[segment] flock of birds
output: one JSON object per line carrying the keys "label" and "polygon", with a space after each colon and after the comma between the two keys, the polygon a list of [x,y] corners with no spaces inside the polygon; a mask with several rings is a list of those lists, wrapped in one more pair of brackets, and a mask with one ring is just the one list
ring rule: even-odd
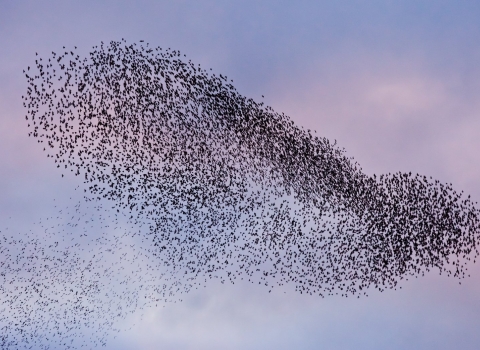
{"label": "flock of birds", "polygon": [[[370,177],[335,144],[295,125],[287,116],[241,95],[224,75],[218,76],[183,58],[179,51],[153,48],[142,42],[130,45],[123,40],[94,47],[88,58],[82,58],[67,48],[46,58],[37,57],[35,69],[25,69],[28,87],[24,101],[31,136],[35,137],[58,168],[74,173],[83,180],[85,202],[77,206],[71,219],[89,223],[94,216],[97,227],[74,228],[72,220],[51,227],[42,242],[4,237],[0,244],[2,309],[0,323],[0,344],[2,348],[34,347],[47,348],[55,341],[65,347],[87,346],[76,339],[84,328],[93,327],[97,333],[97,344],[101,344],[119,319],[136,310],[174,299],[214,278],[233,283],[242,279],[271,288],[284,285],[306,294],[354,296],[365,295],[368,288],[395,289],[400,281],[433,269],[460,278],[465,277],[466,263],[478,255],[477,242],[480,231],[480,215],[473,202],[447,184],[417,174],[397,173]],[[50,338],[43,343],[39,339],[48,333]],[[81,209],[88,204],[95,210]]]}

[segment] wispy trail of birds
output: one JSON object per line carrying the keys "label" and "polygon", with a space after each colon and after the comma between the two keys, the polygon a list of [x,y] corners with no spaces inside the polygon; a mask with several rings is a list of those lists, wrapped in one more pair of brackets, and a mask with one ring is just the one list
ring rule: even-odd
{"label": "wispy trail of birds", "polygon": [[[104,257],[89,264],[90,277],[81,279],[78,273],[61,277],[62,282],[76,286],[72,290],[50,289],[56,296],[44,304],[45,281],[57,278],[67,268],[38,266],[34,275],[23,267],[26,300],[31,297],[37,303],[32,309],[9,302],[15,297],[0,289],[10,311],[30,321],[22,326],[30,336],[44,325],[45,318],[53,317],[48,305],[62,309],[62,300],[71,296],[74,289],[86,295],[79,307],[66,309],[62,327],[73,327],[82,313],[86,322],[103,323],[99,344],[118,318],[141,307],[163,301],[197,287],[211,277],[233,282],[242,279],[267,286],[268,290],[280,285],[292,285],[300,293],[326,295],[361,296],[370,286],[381,290],[394,289],[401,280],[433,269],[460,278],[465,276],[467,262],[478,255],[477,241],[480,233],[479,211],[468,197],[454,191],[451,185],[416,174],[397,173],[370,177],[342,150],[327,140],[297,126],[286,116],[241,95],[225,76],[213,74],[188,60],[177,51],[150,47],[142,42],[130,45],[123,40],[94,47],[88,58],[82,58],[68,48],[47,58],[37,57],[35,69],[24,70],[29,86],[24,101],[31,136],[35,137],[58,168],[72,172],[84,181],[86,198],[96,203],[113,204],[112,216],[127,213],[127,220],[135,226],[121,237],[142,233],[142,246],[129,245],[142,253],[128,255],[131,262],[143,259],[145,269],[128,276],[149,279],[149,283],[137,283],[114,296],[104,297],[114,289],[108,285],[96,286],[91,281],[108,281],[126,262],[110,266],[111,276],[104,272]],[[125,246],[110,240],[100,247],[115,252]],[[9,332],[20,332],[12,324],[17,321],[7,317],[3,319]],[[77,264],[73,257],[84,244],[79,242],[66,261]],[[69,340],[80,331],[70,330],[58,336]],[[123,303],[130,305],[121,312],[114,311]],[[7,255],[6,262],[16,259],[15,255]],[[28,259],[28,254],[20,253],[20,259]],[[51,257],[61,253],[50,249]],[[96,242],[89,251],[99,250]],[[23,243],[9,243],[19,248]],[[4,340],[22,338],[16,335]],[[7,240],[0,245],[5,250]]]}

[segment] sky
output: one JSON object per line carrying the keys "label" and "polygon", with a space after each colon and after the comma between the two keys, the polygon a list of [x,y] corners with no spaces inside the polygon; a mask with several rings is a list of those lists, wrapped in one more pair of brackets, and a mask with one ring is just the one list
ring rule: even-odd
{"label": "sky", "polygon": [[[0,230],[3,234],[14,227],[19,238],[24,231],[36,237],[45,237],[39,221],[74,203],[78,181],[75,177],[61,177],[35,140],[29,138],[21,96],[26,92],[25,68],[34,64],[36,52],[44,56],[65,46],[77,46],[80,53],[87,54],[94,45],[124,38],[130,43],[143,40],[151,45],[179,50],[194,62],[227,76],[240,93],[288,115],[296,123],[334,141],[358,162],[368,175],[401,171],[418,173],[433,177],[471,195],[475,201],[480,200],[480,80],[480,3],[476,1],[203,1],[18,1],[0,0]],[[379,292],[372,289],[368,297],[353,298],[306,296],[287,288],[271,291],[249,283],[227,284],[211,281],[203,288],[182,296],[182,301],[132,314],[121,322],[122,331],[109,339],[105,349],[423,349],[480,349],[480,267],[473,264],[469,266],[471,277],[461,281],[432,272],[417,279],[402,282],[402,290]]]}

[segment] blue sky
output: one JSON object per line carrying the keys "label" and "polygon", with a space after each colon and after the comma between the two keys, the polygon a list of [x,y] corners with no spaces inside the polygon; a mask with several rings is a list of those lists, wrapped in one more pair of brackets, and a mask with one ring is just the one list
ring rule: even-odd
{"label": "blue sky", "polygon": [[[21,98],[27,87],[21,70],[35,62],[35,52],[46,55],[65,46],[78,46],[80,52],[87,53],[93,45],[123,38],[130,42],[144,40],[152,45],[179,50],[194,62],[228,76],[243,95],[259,100],[288,115],[297,123],[337,142],[360,163],[367,174],[410,171],[432,176],[480,199],[480,101],[477,97],[480,92],[480,3],[475,1],[203,1],[0,1],[0,209],[0,227],[15,226],[21,232],[42,236],[37,220],[55,214],[61,206],[71,205],[70,197],[75,195],[76,178],[61,178],[35,141],[28,138]],[[401,291],[371,292],[367,299],[306,297],[286,288],[269,294],[267,289],[248,284],[225,285],[212,281],[204,288],[184,296],[182,302],[146,310],[142,320],[136,313],[121,324],[130,331],[121,332],[107,344],[107,349],[422,349],[479,349],[480,271],[478,264],[470,266],[471,277],[461,282],[432,272],[425,277],[403,282]]]}

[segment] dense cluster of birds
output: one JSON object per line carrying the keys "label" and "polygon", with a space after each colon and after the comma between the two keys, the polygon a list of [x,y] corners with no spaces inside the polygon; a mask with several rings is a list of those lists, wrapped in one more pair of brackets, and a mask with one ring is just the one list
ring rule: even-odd
{"label": "dense cluster of birds", "polygon": [[[466,263],[478,255],[477,242],[480,231],[479,211],[469,197],[454,191],[451,184],[444,184],[429,177],[407,173],[367,176],[356,162],[334,143],[296,125],[285,115],[241,95],[225,76],[214,74],[187,60],[176,50],[153,48],[142,42],[129,45],[124,40],[96,46],[87,58],[82,58],[72,50],[66,49],[47,58],[36,57],[36,69],[25,69],[28,88],[24,101],[31,136],[35,137],[58,168],[82,177],[86,199],[99,203],[112,203],[116,214],[126,213],[128,221],[143,229],[141,253],[148,260],[150,288],[137,287],[154,303],[188,291],[212,278],[234,282],[241,279],[265,285],[270,290],[277,286],[293,286],[300,293],[327,295],[361,296],[370,286],[382,290],[396,288],[400,280],[434,269],[459,278],[465,277]],[[116,313],[109,306],[95,307],[106,304],[98,286],[67,276],[91,304],[84,302],[76,309],[69,309],[63,327],[68,327],[79,314],[111,315]],[[33,277],[28,282],[40,297],[47,286]],[[90,263],[92,274],[104,274],[103,264]],[[41,270],[44,276],[63,273],[50,265]],[[129,289],[132,308],[138,307],[134,289]],[[40,300],[36,308],[48,308],[51,301]],[[34,322],[25,305],[22,318]],[[56,302],[71,295],[64,289]],[[102,302],[93,303],[96,294]],[[107,249],[119,250],[118,245]]]}

